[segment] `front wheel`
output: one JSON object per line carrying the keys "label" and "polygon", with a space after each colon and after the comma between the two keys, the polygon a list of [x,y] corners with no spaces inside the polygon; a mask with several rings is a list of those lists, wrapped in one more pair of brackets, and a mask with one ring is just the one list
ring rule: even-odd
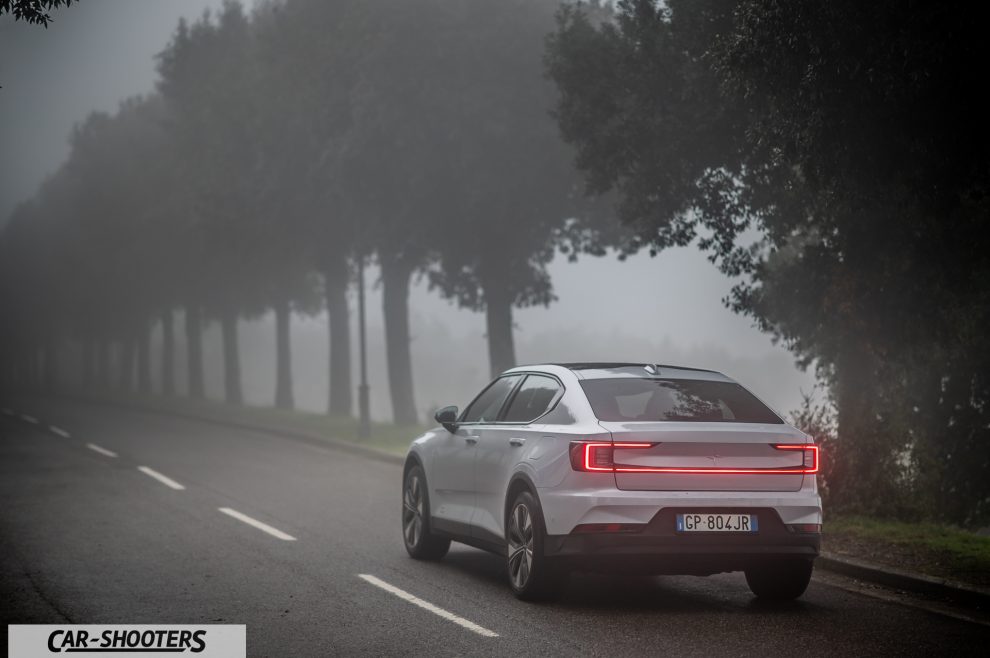
{"label": "front wheel", "polygon": [[506,563],[509,580],[514,592],[519,599],[532,601],[549,599],[556,595],[563,584],[565,574],[544,555],[543,546],[545,535],[545,527],[541,510],[534,496],[529,491],[523,491],[517,495],[512,504],[506,522],[507,556]]}
{"label": "front wheel", "polygon": [[758,598],[776,601],[784,601],[796,599],[804,593],[810,582],[814,563],[810,560],[789,560],[779,563],[762,565],[745,570],[745,576],[750,589]]}
{"label": "front wheel", "polygon": [[425,475],[420,465],[415,465],[407,471],[403,484],[402,527],[405,548],[411,557],[422,560],[439,560],[449,551],[450,540],[433,534],[430,529],[430,508]]}

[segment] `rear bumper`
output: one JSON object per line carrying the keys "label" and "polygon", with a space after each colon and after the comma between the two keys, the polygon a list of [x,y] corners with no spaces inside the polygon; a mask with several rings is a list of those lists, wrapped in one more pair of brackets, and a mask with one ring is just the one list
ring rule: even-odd
{"label": "rear bumper", "polygon": [[[569,535],[577,525],[599,523],[650,523],[662,509],[677,509],[688,511],[707,509],[728,512],[741,512],[747,509],[773,509],[784,524],[822,524],[822,506],[814,478],[806,477],[803,486],[797,491],[770,492],[758,491],[636,491],[616,489],[612,474],[575,473],[574,482],[564,482],[562,486],[538,489],[548,535]],[[596,486],[588,486],[597,478]]]}
{"label": "rear bumper", "polygon": [[726,506],[709,508],[692,506],[688,508],[666,508],[658,511],[641,532],[634,533],[549,535],[544,546],[544,554],[572,569],[596,571],[629,571],[643,573],[708,575],[714,573],[744,570],[750,566],[771,563],[784,559],[814,560],[820,552],[821,538],[820,533],[802,533],[790,531],[774,508],[746,507],[733,507],[732,512],[756,514],[759,518],[759,531],[755,533],[678,533],[675,524],[676,514],[688,512],[725,512]]}

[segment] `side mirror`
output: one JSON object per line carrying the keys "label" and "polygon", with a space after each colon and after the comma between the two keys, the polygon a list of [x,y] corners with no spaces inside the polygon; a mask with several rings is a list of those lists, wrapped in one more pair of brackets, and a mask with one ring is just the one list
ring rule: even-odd
{"label": "side mirror", "polygon": [[457,429],[458,407],[454,406],[448,406],[435,411],[434,419],[446,429],[453,434]]}

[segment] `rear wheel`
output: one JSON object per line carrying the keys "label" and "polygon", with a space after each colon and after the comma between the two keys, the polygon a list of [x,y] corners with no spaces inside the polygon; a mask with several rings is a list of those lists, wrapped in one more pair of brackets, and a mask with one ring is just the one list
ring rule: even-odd
{"label": "rear wheel", "polygon": [[777,563],[757,566],[746,570],[745,574],[747,582],[751,590],[758,598],[779,601],[792,600],[801,596],[808,587],[813,569],[813,562],[809,560],[790,560]]}
{"label": "rear wheel", "polygon": [[557,594],[562,586],[565,575],[550,559],[544,556],[545,526],[540,508],[534,496],[528,490],[518,493],[512,504],[506,522],[507,553],[506,564],[510,584],[517,597],[523,600],[545,600]]}
{"label": "rear wheel", "polygon": [[430,529],[430,509],[425,475],[420,465],[414,465],[406,474],[403,485],[402,528],[405,548],[412,558],[424,560],[439,560],[449,551],[450,540],[433,534]]}

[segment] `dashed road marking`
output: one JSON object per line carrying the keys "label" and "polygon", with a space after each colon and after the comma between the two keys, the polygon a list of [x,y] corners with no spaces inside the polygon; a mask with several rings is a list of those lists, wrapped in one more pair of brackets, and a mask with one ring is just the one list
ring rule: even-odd
{"label": "dashed road marking", "polygon": [[[87,443],[86,447],[94,451],[107,457],[114,458],[118,457],[117,453],[92,443]],[[181,485],[178,486],[181,488]]]}
{"label": "dashed road marking", "polygon": [[157,480],[163,484],[175,490],[184,490],[185,488],[183,485],[168,477],[146,466],[137,466],[138,470],[147,475]]}
{"label": "dashed road marking", "polygon": [[23,421],[33,424],[37,424],[38,420],[34,417],[26,414],[21,414],[20,417]]}
{"label": "dashed road marking", "polygon": [[71,438],[71,435],[66,430],[50,424],[49,429],[54,434],[61,436],[65,438]]}
{"label": "dashed road marking", "polygon": [[372,575],[366,574],[358,574],[359,578],[398,597],[417,606],[455,623],[473,632],[486,637],[498,637],[498,634],[470,621],[421,599]]}
{"label": "dashed road marking", "polygon": [[218,511],[266,533],[284,541],[296,541],[296,538],[273,527],[235,510],[225,507],[220,507]]}
{"label": "dashed road marking", "polygon": [[10,416],[14,416],[15,415],[14,411],[8,408],[2,408],[4,409],[0,409],[0,413],[4,415]]}

